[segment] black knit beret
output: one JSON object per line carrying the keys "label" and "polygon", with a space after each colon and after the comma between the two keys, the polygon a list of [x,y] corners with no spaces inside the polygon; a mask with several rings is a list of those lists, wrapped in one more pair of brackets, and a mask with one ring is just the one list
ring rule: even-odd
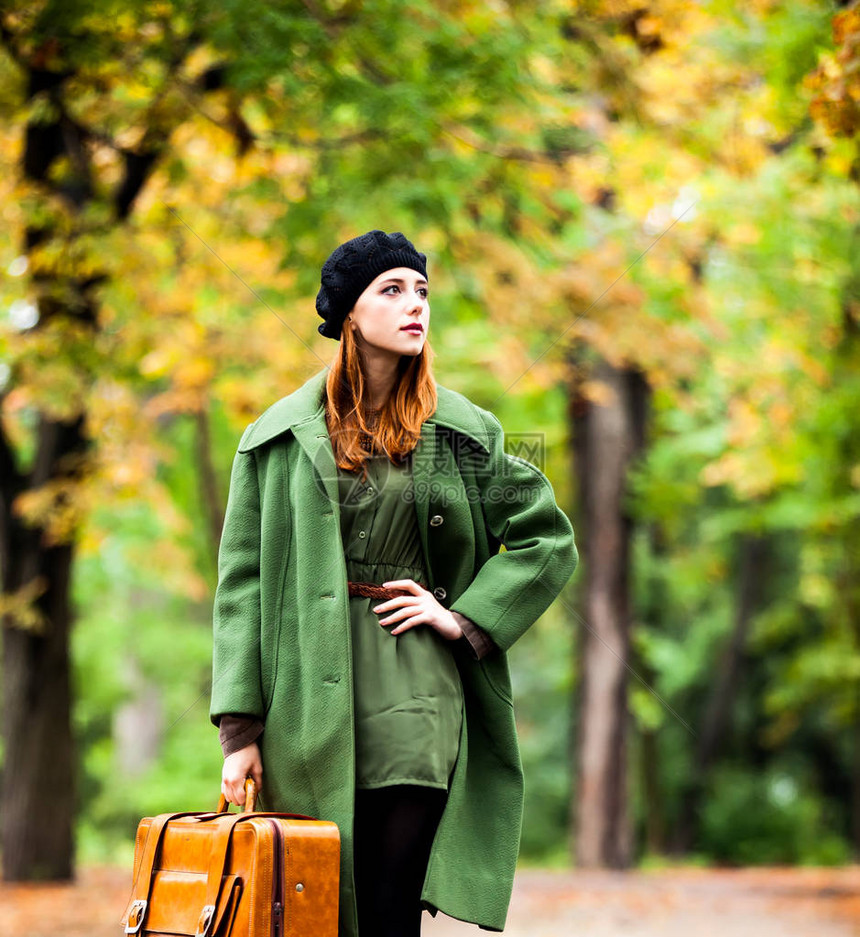
{"label": "black knit beret", "polygon": [[388,234],[380,230],[373,230],[342,244],[333,251],[322,267],[320,289],[316,299],[317,313],[325,320],[317,329],[323,336],[340,339],[344,319],[369,284],[384,271],[401,266],[416,270],[426,278],[426,255],[417,251],[411,242],[400,232]]}

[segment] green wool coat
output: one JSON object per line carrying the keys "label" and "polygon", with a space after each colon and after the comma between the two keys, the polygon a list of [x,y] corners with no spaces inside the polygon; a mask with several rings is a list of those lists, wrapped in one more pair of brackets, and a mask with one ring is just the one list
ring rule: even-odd
{"label": "green wool coat", "polygon": [[[337,471],[323,410],[326,369],[271,406],[243,432],[234,460],[218,563],[219,578],[214,601],[213,676],[209,718],[216,727],[222,714],[253,714],[266,722],[260,743],[264,771],[261,809],[305,814],[337,823],[341,837],[340,937],[358,937],[352,862],[355,754],[349,600],[339,517]],[[434,839],[422,894],[422,906],[497,932],[504,929],[511,895],[522,825],[523,779],[506,652],[552,603],[576,568],[577,554],[571,522],[556,503],[551,483],[534,464],[503,452],[503,428],[495,416],[454,391],[437,384],[437,409],[425,423],[412,458],[415,508],[431,587],[439,603],[474,620],[499,647],[481,660],[456,652],[464,693],[464,719],[447,804]]]}

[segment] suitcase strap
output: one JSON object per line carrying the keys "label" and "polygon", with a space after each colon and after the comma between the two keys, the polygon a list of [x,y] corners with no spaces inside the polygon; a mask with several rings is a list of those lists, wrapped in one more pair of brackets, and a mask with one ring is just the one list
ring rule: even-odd
{"label": "suitcase strap", "polygon": [[224,812],[207,813],[187,812],[160,815],[154,818],[149,828],[138,872],[132,891],[132,901],[125,926],[125,934],[136,934],[142,929],[148,911],[154,864],[163,835],[169,821],[183,816],[204,822],[220,818],[228,821],[221,824],[213,839],[210,857],[206,896],[197,927],[196,937],[208,937],[215,918],[215,912],[222,885],[227,853],[231,835],[236,824],[245,820],[262,817],[314,819],[303,815],[253,811],[232,814]]}
{"label": "suitcase strap", "polygon": [[151,888],[152,871],[156,854],[165,828],[169,820],[185,816],[192,816],[196,812],[179,812],[171,814],[163,814],[155,817],[149,827],[138,870],[132,890],[132,901],[128,911],[125,926],[125,934],[134,934],[140,931],[146,918]]}
{"label": "suitcase strap", "polygon": [[217,834],[213,839],[209,868],[206,897],[198,924],[197,937],[207,937],[214,921],[217,904],[222,885],[226,862],[226,856],[230,840],[234,827],[241,821],[262,817],[313,819],[302,815],[252,811],[233,814],[223,813],[207,816],[198,816],[194,819],[203,822],[220,817],[230,817],[226,823],[222,823]]}

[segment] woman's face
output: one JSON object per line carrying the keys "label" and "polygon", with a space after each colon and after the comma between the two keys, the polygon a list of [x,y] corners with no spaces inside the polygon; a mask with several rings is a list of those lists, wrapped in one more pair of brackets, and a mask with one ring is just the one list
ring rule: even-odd
{"label": "woman's face", "polygon": [[427,280],[418,272],[408,267],[398,267],[383,272],[361,293],[343,327],[356,329],[360,344],[370,349],[395,355],[418,355],[423,348],[429,326],[430,312]]}

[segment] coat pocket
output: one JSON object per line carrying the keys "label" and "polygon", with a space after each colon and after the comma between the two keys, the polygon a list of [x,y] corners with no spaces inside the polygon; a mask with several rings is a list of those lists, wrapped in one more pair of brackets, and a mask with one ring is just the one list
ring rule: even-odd
{"label": "coat pocket", "polygon": [[487,683],[496,695],[509,706],[513,707],[513,695],[509,667],[506,655],[499,653],[480,660],[478,665]]}

